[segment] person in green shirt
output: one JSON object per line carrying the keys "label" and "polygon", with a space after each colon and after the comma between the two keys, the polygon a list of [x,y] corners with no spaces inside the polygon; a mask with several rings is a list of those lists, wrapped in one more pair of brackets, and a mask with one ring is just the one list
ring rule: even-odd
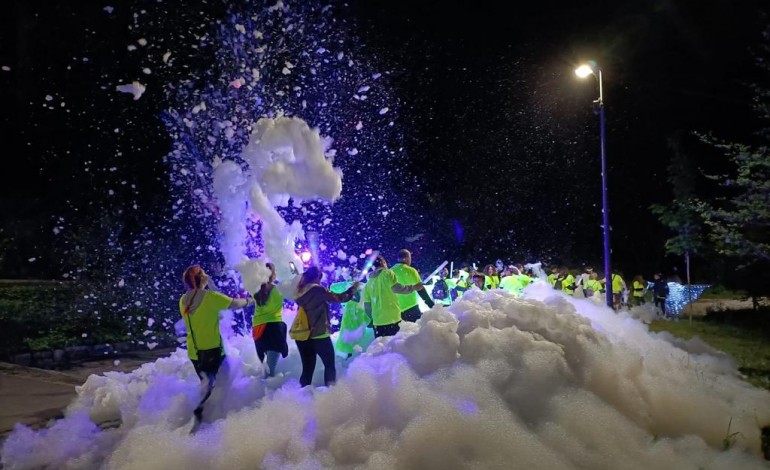
{"label": "person in green shirt", "polygon": [[550,274],[547,275],[546,281],[550,284],[555,288],[556,288],[556,282],[559,275],[559,271],[558,267],[552,267],[551,270]]}
{"label": "person in green shirt", "polygon": [[524,286],[523,285],[519,277],[518,267],[513,266],[508,266],[503,272],[499,287],[500,288],[517,296],[520,296]]}
{"label": "person in green shirt", "polygon": [[302,371],[299,384],[303,387],[311,384],[316,362],[316,356],[320,356],[324,366],[324,382],[327,387],[336,382],[336,369],[334,357],[334,347],[330,338],[331,332],[329,303],[341,303],[349,301],[360,286],[360,282],[354,282],[347,291],[341,294],[336,294],[321,286],[322,272],[317,266],[312,266],[303,273],[297,287],[296,303],[305,310],[310,328],[310,337],[306,340],[300,340],[296,341],[302,364]]}
{"label": "person in green shirt", "polygon": [[495,266],[490,264],[484,268],[485,282],[486,290],[497,289],[500,283],[500,277]]}
{"label": "person in green shirt", "polygon": [[599,282],[597,273],[592,271],[589,275],[588,280],[584,282],[584,294],[585,298],[590,298],[594,296],[594,295],[603,291],[602,284]]}
{"label": "person in green shirt", "polygon": [[472,274],[472,279],[473,285],[480,289],[481,291],[487,290],[487,285],[486,281],[487,277],[482,273],[478,272],[474,272],[473,276]]}
{"label": "person in green shirt", "polygon": [[[335,344],[336,351],[351,357],[357,349],[366,350],[374,339],[373,329],[371,327],[371,320],[367,315],[361,303],[361,290],[359,289],[354,294],[351,300],[344,304],[344,310],[340,324],[340,328],[338,338]],[[358,278],[354,273],[353,278]]]}
{"label": "person in green shirt", "polygon": [[275,286],[276,272],[273,263],[265,263],[271,272],[268,282],[262,284],[259,290],[253,295],[256,304],[252,321],[252,334],[260,364],[267,358],[267,365],[264,377],[274,377],[279,356],[286,358],[288,354],[287,331],[287,326],[282,317],[284,298]]}
{"label": "person in green shirt", "polygon": [[389,269],[386,260],[382,255],[378,255],[373,262],[374,273],[372,272],[364,290],[363,300],[366,314],[372,318],[374,329],[375,337],[395,335],[400,330],[401,310],[396,294],[406,294],[424,289],[421,282],[411,285],[403,285],[397,282],[395,273]]}
{"label": "person in green shirt", "polygon": [[[416,322],[421,316],[421,312],[419,307],[418,294],[429,308],[434,307],[434,302],[424,289],[404,294],[397,294],[397,299],[401,313],[401,319],[405,321]],[[399,262],[394,265],[390,270],[395,274],[397,283],[403,285],[413,285],[421,283],[421,279],[417,270],[411,266],[412,259],[411,252],[405,249],[399,250]]]}
{"label": "person in green shirt", "polygon": [[563,292],[571,296],[574,295],[575,285],[575,279],[573,275],[568,271],[567,267],[562,266],[556,281],[556,285],[560,285]]}
{"label": "person in green shirt", "polygon": [[210,396],[215,382],[216,376],[225,356],[219,325],[219,316],[221,311],[226,310],[240,309],[253,303],[253,299],[234,299],[213,290],[213,285],[209,277],[199,265],[193,265],[185,270],[183,274],[183,283],[187,291],[179,300],[179,308],[187,329],[187,342],[188,356],[201,380],[208,379],[207,392],[194,412],[195,417],[200,421],[203,410],[203,405]]}

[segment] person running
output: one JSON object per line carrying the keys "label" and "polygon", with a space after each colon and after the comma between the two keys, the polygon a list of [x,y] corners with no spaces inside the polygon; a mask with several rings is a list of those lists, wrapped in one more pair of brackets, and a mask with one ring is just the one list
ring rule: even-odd
{"label": "person running", "polygon": [[[430,297],[426,291],[424,289],[404,294],[397,294],[397,298],[401,314],[401,319],[405,321],[415,322],[421,317],[421,313],[419,306],[418,294],[429,308],[434,307],[434,302]],[[399,262],[394,265],[390,270],[395,274],[397,283],[403,285],[413,285],[421,283],[421,279],[417,270],[411,266],[412,259],[411,252],[405,249],[399,250]]]}
{"label": "person running", "polygon": [[208,379],[207,389],[204,397],[194,411],[195,418],[200,421],[202,417],[204,403],[211,395],[215,382],[217,373],[224,359],[225,355],[219,325],[219,316],[221,311],[226,310],[240,309],[253,303],[253,299],[249,298],[243,299],[238,298],[234,299],[215,291],[209,277],[199,265],[193,265],[185,270],[182,277],[184,286],[187,290],[179,300],[179,308],[187,329],[187,342],[188,356],[197,374],[201,380]]}
{"label": "person running", "polygon": [[265,372],[265,377],[274,377],[279,356],[286,358],[288,354],[287,331],[287,326],[283,321],[282,314],[284,298],[275,286],[276,272],[273,263],[266,263],[266,267],[270,269],[271,273],[268,282],[262,284],[259,291],[254,294],[256,305],[252,321],[252,334],[260,364],[267,358],[267,366]]}
{"label": "person running", "polygon": [[421,282],[411,285],[403,285],[398,283],[395,274],[388,267],[386,260],[382,255],[378,255],[373,263],[374,272],[372,272],[364,290],[363,296],[365,312],[373,321],[375,337],[395,335],[400,330],[401,311],[396,294],[406,294],[424,289]]}
{"label": "person running", "polygon": [[334,347],[331,340],[330,312],[329,303],[341,303],[350,301],[360,286],[360,282],[355,282],[343,294],[336,294],[321,286],[322,272],[317,266],[311,266],[302,275],[297,286],[296,302],[305,312],[310,330],[308,340],[296,340],[302,364],[302,371],[300,379],[300,386],[304,387],[311,384],[316,362],[316,356],[320,356],[324,366],[324,382],[327,387],[336,382],[336,372]]}

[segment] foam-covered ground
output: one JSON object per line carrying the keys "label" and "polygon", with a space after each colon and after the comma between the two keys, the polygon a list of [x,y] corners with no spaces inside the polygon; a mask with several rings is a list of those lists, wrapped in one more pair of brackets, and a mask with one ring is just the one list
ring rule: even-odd
{"label": "foam-covered ground", "polygon": [[[189,434],[192,413],[200,394],[200,384],[183,350],[127,374],[115,373],[89,377],[67,412],[67,417],[38,432],[19,425],[1,448],[4,468],[130,469],[247,468],[452,468],[713,469],[768,468],[760,456],[760,427],[770,424],[770,394],[741,381],[732,361],[700,342],[674,343],[667,337],[648,333],[644,323],[625,313],[617,314],[586,299],[570,299],[541,283],[529,287],[521,300],[502,291],[470,292],[449,308],[435,307],[416,325],[408,324],[397,337],[377,340],[368,351],[348,361],[339,360],[337,386],[300,389],[297,382],[300,367],[296,347],[278,369],[286,375],[265,381],[250,339],[232,336],[227,343],[228,360],[204,415],[205,423],[195,435]],[[121,425],[102,429],[93,423],[117,422]],[[315,383],[322,383],[320,360]]]}

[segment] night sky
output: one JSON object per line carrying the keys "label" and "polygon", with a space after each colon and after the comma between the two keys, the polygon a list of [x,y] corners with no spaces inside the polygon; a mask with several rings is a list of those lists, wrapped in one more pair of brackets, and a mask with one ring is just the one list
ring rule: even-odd
{"label": "night sky", "polygon": [[[491,6],[473,3],[384,1],[366,1],[334,5],[348,36],[378,69],[386,72],[399,138],[387,144],[399,151],[377,168],[383,174],[377,190],[397,187],[412,215],[368,220],[367,229],[386,234],[400,224],[415,224],[396,230],[402,235],[426,234],[415,248],[425,259],[490,262],[499,257],[513,262],[543,260],[578,267],[585,263],[601,265],[601,201],[598,120],[590,107],[599,92],[593,80],[576,80],[573,70],[583,60],[594,59],[603,67],[608,139],[609,183],[614,264],[628,276],[672,268],[678,260],[665,257],[663,243],[668,235],[649,211],[650,204],[671,200],[666,170],[671,154],[666,141],[680,135],[702,170],[723,170],[725,158],[695,142],[691,131],[711,132],[725,139],[747,139],[755,129],[749,85],[756,74],[754,59],[765,26],[759,2],[693,1],[533,2],[525,6]],[[208,58],[188,46],[227,12],[222,2],[61,2],[56,6],[13,0],[0,21],[0,72],[0,109],[6,169],[0,205],[4,255],[0,269],[2,277],[56,278],[57,219],[64,215],[68,229],[97,223],[98,214],[120,208],[121,222],[130,227],[160,224],[158,208],[170,205],[169,168],[164,160],[173,143],[159,116],[170,105],[161,91],[165,85],[201,68]],[[144,74],[142,52],[126,50],[139,35],[175,43],[176,66]],[[140,78],[148,90],[136,103],[113,87]],[[375,240],[394,253],[404,241],[382,236]],[[152,25],[135,19],[144,8],[144,15],[164,19]],[[332,127],[328,133],[344,137],[344,130]]]}

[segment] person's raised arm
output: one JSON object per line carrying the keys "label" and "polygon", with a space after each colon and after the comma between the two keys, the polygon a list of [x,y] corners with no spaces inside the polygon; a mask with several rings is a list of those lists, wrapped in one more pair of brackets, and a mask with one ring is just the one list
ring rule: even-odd
{"label": "person's raised arm", "polygon": [[349,287],[347,291],[339,294],[334,293],[324,288],[324,298],[327,302],[338,303],[342,303],[350,301],[360,286],[360,282],[356,281]]}
{"label": "person's raised arm", "polygon": [[391,288],[392,292],[399,294],[408,294],[412,292],[419,291],[423,291],[423,285],[421,282],[413,285],[404,285],[397,283],[393,284]]}
{"label": "person's raised arm", "polygon": [[241,309],[256,302],[252,297],[248,297],[246,298],[233,298],[231,303],[229,307],[230,310],[234,310]]}

